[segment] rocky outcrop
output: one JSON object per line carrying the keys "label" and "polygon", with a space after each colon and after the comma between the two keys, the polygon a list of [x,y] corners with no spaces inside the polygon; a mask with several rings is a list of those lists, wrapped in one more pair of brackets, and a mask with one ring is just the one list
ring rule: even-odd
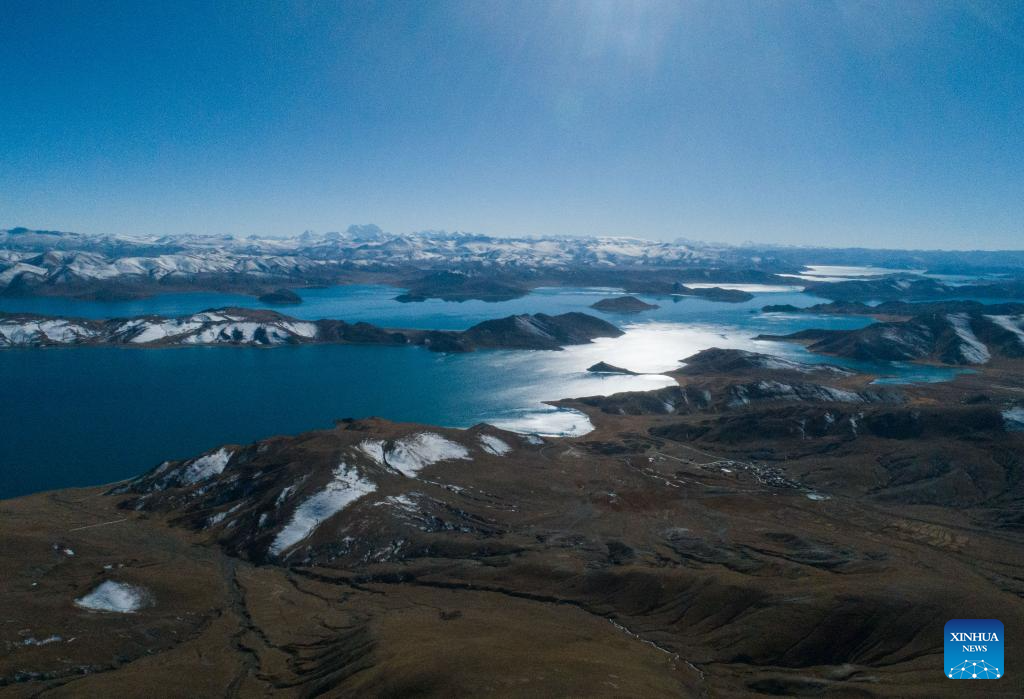
{"label": "rocky outcrop", "polygon": [[709,408],[713,402],[713,396],[709,390],[691,386],[672,386],[652,391],[623,392],[605,396],[597,396],[583,397],[560,402],[567,405],[577,404],[596,408],[605,413],[616,415],[662,415],[685,414]]}
{"label": "rocky outcrop", "polygon": [[633,296],[623,296],[619,297],[609,298],[599,300],[590,307],[604,312],[617,313],[636,313],[659,308],[658,304],[649,304]]}
{"label": "rocky outcrop", "polygon": [[603,396],[593,396],[561,401],[557,404],[571,407],[588,406],[613,415],[687,415],[708,411],[716,412],[731,411],[764,404],[781,403],[870,405],[879,404],[900,404],[904,399],[899,391],[866,389],[854,390],[814,383],[789,383],[766,379],[746,382],[714,381],[695,383],[642,392],[626,392]]}
{"label": "rocky outcrop", "polygon": [[753,294],[746,291],[735,289],[729,289],[718,287],[690,287],[680,284],[673,289],[673,294],[688,296],[694,296],[716,301],[734,303],[739,303],[748,301],[754,298]]}
{"label": "rocky outcrop", "polygon": [[711,348],[686,358],[682,368],[672,373],[682,384],[647,392],[626,392],[605,396],[593,396],[560,401],[559,405],[595,408],[606,414],[621,415],[689,415],[704,412],[733,411],[773,403],[834,404],[860,405],[899,404],[905,400],[902,392],[889,388],[864,387],[852,371],[825,364],[807,364],[746,350]]}
{"label": "rocky outcrop", "polygon": [[731,385],[727,393],[726,404],[730,407],[744,406],[752,403],[768,401],[780,401],[859,404],[900,402],[901,398],[894,392],[867,390],[857,391],[812,383],[789,383],[773,380],[762,379],[754,382]]}
{"label": "rocky outcrop", "polygon": [[684,375],[725,374],[735,375],[741,373],[762,372],[766,370],[792,372],[803,374],[821,374],[837,376],[850,376],[853,372],[828,364],[811,364],[794,361],[772,355],[736,349],[709,348],[682,360],[685,366],[677,372]]}
{"label": "rocky outcrop", "polygon": [[411,334],[405,331],[382,328],[366,322],[349,323],[338,320],[318,320],[316,323],[318,330],[316,338],[318,342],[348,344],[404,345],[414,343],[417,334]]}
{"label": "rocky outcrop", "polygon": [[302,298],[291,289],[281,288],[257,297],[261,302],[276,305],[296,305],[302,303]]}
{"label": "rocky outcrop", "polygon": [[544,314],[518,315],[496,320],[484,321],[461,333],[459,339],[471,348],[557,349],[566,345],[585,344],[596,338],[611,338],[620,336],[624,333],[614,325],[598,318],[580,312],[571,312],[555,316]]}
{"label": "rocky outcrop", "polygon": [[637,375],[637,373],[630,370],[601,361],[589,367],[586,371],[594,373],[614,374]]}

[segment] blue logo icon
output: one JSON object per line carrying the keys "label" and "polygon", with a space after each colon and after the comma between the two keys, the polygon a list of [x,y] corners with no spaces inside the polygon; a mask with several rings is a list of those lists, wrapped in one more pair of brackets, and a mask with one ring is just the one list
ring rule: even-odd
{"label": "blue logo icon", "polygon": [[1004,659],[1004,627],[1000,621],[993,619],[952,619],[945,626],[944,653],[945,675],[951,679],[999,679],[1005,674]]}

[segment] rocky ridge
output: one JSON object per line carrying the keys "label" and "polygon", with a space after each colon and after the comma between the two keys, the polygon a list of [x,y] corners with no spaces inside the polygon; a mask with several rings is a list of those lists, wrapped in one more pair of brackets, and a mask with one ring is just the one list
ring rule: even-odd
{"label": "rocky ridge", "polygon": [[610,323],[582,313],[572,312],[554,316],[544,314],[520,315],[480,323],[464,331],[392,330],[361,322],[352,324],[337,320],[302,321],[270,310],[223,308],[176,318],[153,316],[105,320],[80,319],[0,313],[0,348],[99,345],[117,345],[146,348],[153,347],[206,345],[263,347],[302,344],[363,344],[420,345],[437,352],[469,352],[474,350],[503,348],[556,350],[568,345],[585,343],[600,337],[617,337],[623,332]]}
{"label": "rocky ridge", "polygon": [[[980,304],[958,304],[951,309],[927,310],[904,321],[876,323],[858,330],[808,330],[784,336],[762,336],[762,339],[778,339],[805,342],[811,351],[863,360],[906,361],[932,361],[955,365],[982,365],[996,358],[1024,358],[1024,306],[1017,305],[984,306]],[[891,310],[908,310],[907,305],[898,305]]]}

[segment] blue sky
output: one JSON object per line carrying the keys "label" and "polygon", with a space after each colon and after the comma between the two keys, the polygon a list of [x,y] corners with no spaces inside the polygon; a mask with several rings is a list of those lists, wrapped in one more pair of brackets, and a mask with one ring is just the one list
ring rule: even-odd
{"label": "blue sky", "polygon": [[594,234],[881,247],[1020,248],[1024,245],[1024,4],[1015,2],[607,2],[600,0],[557,2],[127,2],[4,0],[0,16],[0,227],[21,225],[88,232],[286,234],[344,229],[350,223],[372,221],[391,231],[446,229],[498,234]]}

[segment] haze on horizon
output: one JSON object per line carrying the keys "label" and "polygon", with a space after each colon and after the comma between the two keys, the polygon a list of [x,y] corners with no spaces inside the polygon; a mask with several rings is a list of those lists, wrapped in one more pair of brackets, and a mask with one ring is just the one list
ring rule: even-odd
{"label": "haze on horizon", "polygon": [[307,229],[335,231],[354,221],[375,221],[386,230],[449,229],[496,235],[621,235],[647,238],[916,249],[1020,249],[1024,234],[1024,6],[1014,2],[793,2],[789,3],[588,1],[384,3],[246,2],[149,4],[9,0],[0,27],[0,163],[0,227],[19,225],[90,233],[288,235]]}

